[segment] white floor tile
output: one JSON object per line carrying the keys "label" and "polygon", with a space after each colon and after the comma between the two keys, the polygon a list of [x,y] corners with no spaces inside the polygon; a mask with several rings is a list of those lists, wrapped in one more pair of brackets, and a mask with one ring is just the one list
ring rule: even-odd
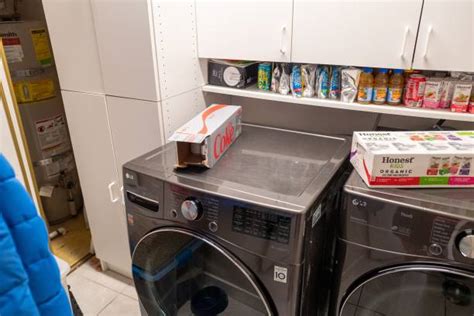
{"label": "white floor tile", "polygon": [[131,283],[130,279],[112,271],[108,271],[102,272],[103,271],[98,271],[93,267],[92,267],[88,261],[82,265],[75,271],[72,273],[76,273],[90,280],[113,290],[119,292],[123,291],[125,287]]}
{"label": "white floor tile", "polygon": [[99,313],[100,316],[140,316],[140,313],[138,301],[131,298],[127,296],[119,294],[116,298]]}
{"label": "white floor tile", "polygon": [[110,303],[120,294],[106,287],[92,281],[78,274],[73,274],[68,276],[67,280],[73,294],[76,299],[79,306],[84,315],[96,315]]}
{"label": "white floor tile", "polygon": [[132,298],[136,300],[138,300],[138,296],[135,288],[132,281],[132,283],[131,285],[127,285],[122,291],[121,293]]}

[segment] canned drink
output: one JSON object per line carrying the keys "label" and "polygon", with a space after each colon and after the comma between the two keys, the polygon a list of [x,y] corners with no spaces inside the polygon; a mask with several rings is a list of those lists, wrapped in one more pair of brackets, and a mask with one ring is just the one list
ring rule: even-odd
{"label": "canned drink", "polygon": [[272,67],[270,63],[260,63],[258,69],[258,77],[257,88],[261,90],[270,90],[271,82],[271,69]]}
{"label": "canned drink", "polygon": [[404,98],[404,104],[409,107],[420,107],[422,106],[425,87],[426,82],[426,78],[424,75],[416,74],[411,74],[407,82],[406,87]]}

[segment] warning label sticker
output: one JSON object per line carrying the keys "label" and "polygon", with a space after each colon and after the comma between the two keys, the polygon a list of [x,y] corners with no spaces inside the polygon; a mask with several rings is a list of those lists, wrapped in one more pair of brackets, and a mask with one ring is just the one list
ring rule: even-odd
{"label": "warning label sticker", "polygon": [[36,56],[37,61],[43,66],[50,66],[52,63],[52,55],[51,50],[49,44],[49,38],[47,32],[45,28],[39,29],[31,29],[31,36]]}
{"label": "warning label sticker", "polygon": [[15,63],[22,62],[24,58],[24,53],[21,44],[19,36],[14,32],[10,32],[5,34],[0,34],[0,37],[2,37],[2,42],[4,47],[6,58],[8,63]]}
{"label": "warning label sticker", "polygon": [[64,152],[70,148],[69,141],[68,141],[66,125],[63,115],[59,115],[52,118],[47,119],[35,122],[35,126],[40,148],[43,152],[43,158],[50,157]]}

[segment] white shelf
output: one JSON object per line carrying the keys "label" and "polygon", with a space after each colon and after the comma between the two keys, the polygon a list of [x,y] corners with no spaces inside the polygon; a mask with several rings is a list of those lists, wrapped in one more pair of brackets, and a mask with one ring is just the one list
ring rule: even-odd
{"label": "white shelf", "polygon": [[297,98],[290,95],[283,95],[276,93],[259,90],[254,86],[244,89],[240,89],[209,85],[204,85],[203,91],[207,92],[258,99],[299,104],[322,107],[347,110],[368,112],[384,114],[405,116],[425,118],[436,119],[442,119],[458,121],[474,122],[474,114],[468,113],[458,113],[447,110],[435,110],[420,108],[412,108],[401,106],[379,105],[370,104],[368,105],[356,103],[340,102],[342,101],[313,98]]}

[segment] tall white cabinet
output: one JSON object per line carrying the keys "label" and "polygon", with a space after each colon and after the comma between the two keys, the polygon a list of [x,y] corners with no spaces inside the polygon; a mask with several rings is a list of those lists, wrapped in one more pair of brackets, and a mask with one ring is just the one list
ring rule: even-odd
{"label": "tall white cabinet", "polygon": [[118,1],[102,0],[78,0],[72,1],[42,0],[57,65],[71,138],[83,191],[85,204],[96,254],[104,266],[126,275],[131,275],[131,262],[122,191],[122,167],[124,163],[163,144],[173,131],[205,107],[201,89],[203,82],[197,52],[197,47],[194,0],[171,1],[151,0]]}

